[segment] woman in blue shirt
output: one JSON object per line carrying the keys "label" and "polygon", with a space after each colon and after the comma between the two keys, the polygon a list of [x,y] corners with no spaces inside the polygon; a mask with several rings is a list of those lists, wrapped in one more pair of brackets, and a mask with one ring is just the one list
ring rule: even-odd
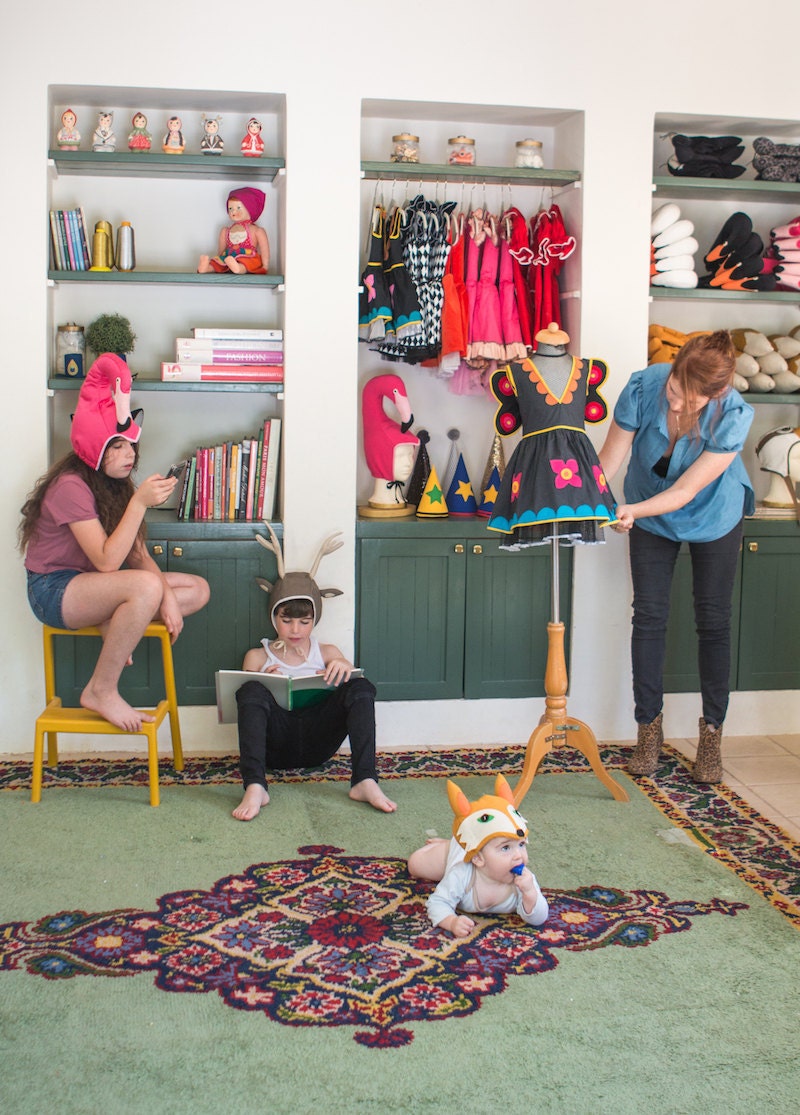
{"label": "woman in blue shirt", "polygon": [[632,774],[654,774],[662,745],[663,670],[672,576],[682,541],[688,543],[691,557],[702,705],[694,780],[703,783],[722,780],[721,737],[729,696],[731,604],[742,534],[742,515],[753,513],[754,494],[740,455],[753,418],[753,410],[732,387],[736,354],[727,331],[694,337],[680,349],[673,364],[656,364],[633,374],[617,402],[611,427],[598,459],[609,482],[631,451],[624,483],[624,503],[618,505],[616,529],[630,533],[630,559],[633,588],[632,664],[637,742],[627,768]]}

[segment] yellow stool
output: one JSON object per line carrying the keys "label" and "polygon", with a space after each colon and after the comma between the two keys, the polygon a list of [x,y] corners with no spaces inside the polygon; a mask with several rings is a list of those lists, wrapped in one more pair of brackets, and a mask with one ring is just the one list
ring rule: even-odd
{"label": "yellow stool", "polygon": [[164,682],[166,697],[153,709],[142,710],[154,716],[153,722],[144,722],[137,733],[113,725],[93,711],[82,708],[65,708],[55,692],[55,673],[53,639],[59,635],[82,636],[100,636],[100,631],[95,626],[72,630],[43,625],[43,638],[46,708],[36,721],[31,798],[32,803],[40,803],[42,790],[44,737],[47,733],[48,749],[48,766],[54,767],[58,764],[57,732],[65,732],[95,734],[141,734],[147,736],[150,798],[150,806],[158,806],[160,801],[158,771],[157,731],[165,716],[169,715],[174,767],[180,772],[184,768],[172,652],[169,633],[163,623],[150,623],[144,633],[144,637],[158,638],[161,643]]}

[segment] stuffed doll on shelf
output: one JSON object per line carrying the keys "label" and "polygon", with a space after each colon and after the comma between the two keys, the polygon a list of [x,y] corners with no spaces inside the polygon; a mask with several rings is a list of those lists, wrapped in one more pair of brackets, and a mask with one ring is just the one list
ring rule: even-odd
{"label": "stuffed doll on shelf", "polygon": [[207,255],[200,256],[197,273],[222,273],[229,271],[235,274],[268,274],[270,255],[269,241],[265,230],[255,223],[263,211],[266,200],[265,192],[253,187],[242,187],[230,191],[227,202],[227,209],[231,224],[222,228],[219,234],[218,255],[211,257]]}

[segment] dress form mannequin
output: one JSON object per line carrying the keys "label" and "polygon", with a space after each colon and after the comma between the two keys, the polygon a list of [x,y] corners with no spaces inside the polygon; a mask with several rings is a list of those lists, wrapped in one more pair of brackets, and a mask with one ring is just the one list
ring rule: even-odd
{"label": "dress form mannequin", "polygon": [[545,711],[528,742],[522,772],[514,791],[514,802],[519,807],[543,759],[558,742],[567,743],[584,754],[595,774],[617,801],[629,801],[627,793],[604,768],[595,736],[587,724],[567,715],[568,680],[564,649],[564,625],[559,616],[559,543],[595,542],[597,529],[615,520],[615,504],[583,425],[591,405],[602,418],[606,409],[599,398],[586,404],[590,374],[600,383],[606,368],[600,361],[581,360],[567,353],[570,338],[555,322],[536,333],[537,349],[531,358],[498,370],[492,378],[492,387],[500,404],[495,421],[498,433],[509,433],[522,424],[524,434],[507,467],[489,527],[511,537],[500,546],[512,550],[548,542],[551,547],[551,619],[547,627],[548,649],[545,676]]}
{"label": "dress form mannequin", "polygon": [[[413,417],[403,380],[395,374],[384,374],[373,377],[365,384],[362,394],[362,411],[364,450],[367,463],[374,481],[372,493],[367,504],[359,507],[359,514],[368,517],[403,517],[413,515],[415,510],[405,499],[403,485],[408,481],[412,471],[419,438],[410,432]],[[384,400],[390,401],[400,417],[400,422],[388,415],[384,408]]]}
{"label": "dress form mannequin", "polygon": [[756,455],[762,471],[771,474],[770,488],[763,502],[764,506],[771,508],[790,508],[795,510],[800,522],[800,505],[797,497],[796,486],[800,481],[800,428],[780,427],[767,433],[756,446]]}

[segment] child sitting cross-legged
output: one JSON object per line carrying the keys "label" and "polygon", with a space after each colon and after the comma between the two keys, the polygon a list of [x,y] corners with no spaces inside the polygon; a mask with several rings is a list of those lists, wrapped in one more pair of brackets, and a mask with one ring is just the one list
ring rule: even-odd
{"label": "child sitting cross-legged", "polygon": [[469,914],[517,913],[528,925],[539,926],[546,921],[550,909],[534,875],[528,868],[527,823],[514,806],[512,791],[506,779],[498,774],[495,784],[495,795],[484,795],[471,804],[455,783],[448,781],[448,796],[455,815],[452,839],[434,838],[409,856],[408,867],[411,876],[439,883],[427,901],[427,911],[432,924],[460,938],[468,936],[477,925]]}

